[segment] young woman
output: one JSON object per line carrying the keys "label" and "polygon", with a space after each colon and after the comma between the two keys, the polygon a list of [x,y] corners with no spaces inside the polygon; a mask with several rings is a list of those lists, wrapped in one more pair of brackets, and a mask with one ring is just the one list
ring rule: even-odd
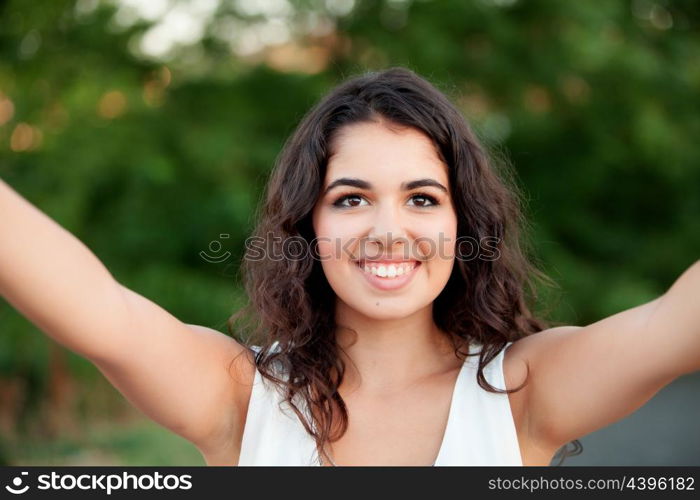
{"label": "young woman", "polygon": [[214,330],[181,322],[159,306],[119,284],[83,244],[0,181],[0,294],[47,335],[93,362],[124,396],[153,420],[195,444],[209,465],[547,465],[562,445],[631,414],[673,379],[700,369],[700,308],[696,304],[700,288],[700,262],[693,263],[661,297],[586,326],[549,327],[528,310],[535,279],[547,278],[528,261],[520,241],[521,214],[514,185],[492,165],[462,116],[443,94],[410,70],[395,68],[350,79],[333,90],[306,115],[282,151],[269,182],[255,237],[248,241],[243,267],[250,304],[230,319],[230,330],[239,338],[256,338],[249,346]]}

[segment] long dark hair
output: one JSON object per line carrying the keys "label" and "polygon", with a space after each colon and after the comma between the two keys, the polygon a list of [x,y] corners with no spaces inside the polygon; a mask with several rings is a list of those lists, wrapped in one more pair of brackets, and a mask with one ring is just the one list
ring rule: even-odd
{"label": "long dark hair", "polygon": [[[398,67],[353,77],[333,89],[305,115],[277,158],[257,215],[258,223],[251,240],[264,241],[267,251],[286,256],[294,245],[315,251],[311,214],[321,192],[334,137],[341,128],[353,123],[379,121],[416,129],[431,138],[448,169],[450,188],[458,219],[457,236],[477,241],[496,236],[498,259],[456,259],[451,277],[433,304],[433,320],[440,330],[448,333],[456,354],[461,359],[474,354],[460,350],[472,342],[481,344],[477,374],[478,385],[490,392],[513,393],[525,385],[509,390],[495,388],[485,379],[483,369],[510,342],[545,329],[549,325],[531,313],[527,303],[538,298],[536,283],[554,284],[548,277],[533,264],[520,230],[527,224],[522,215],[519,191],[506,161],[494,161],[476,137],[462,115],[442,92],[409,69]],[[311,253],[302,258],[265,258],[258,247],[248,247],[240,268],[249,302],[228,320],[229,333],[261,347],[253,359],[262,376],[274,384],[316,442],[316,451],[327,460],[325,444],[341,438],[348,426],[347,409],[338,391],[345,369],[336,341],[335,294],[325,277],[318,259]],[[562,458],[580,452],[580,444],[576,439],[573,454],[561,447]],[[239,329],[238,321],[246,319]]]}

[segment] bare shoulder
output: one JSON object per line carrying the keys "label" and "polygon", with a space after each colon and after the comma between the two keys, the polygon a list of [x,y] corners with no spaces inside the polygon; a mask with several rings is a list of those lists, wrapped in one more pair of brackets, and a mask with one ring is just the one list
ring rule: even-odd
{"label": "bare shoulder", "polygon": [[532,412],[530,398],[532,386],[531,376],[531,359],[536,356],[535,352],[545,343],[549,342],[555,336],[578,330],[578,326],[561,326],[544,330],[513,342],[505,351],[503,361],[503,372],[506,389],[511,390],[524,386],[520,389],[508,395],[524,466],[548,466],[559,445],[541,438],[534,430],[530,416]]}
{"label": "bare shoulder", "polygon": [[227,389],[221,401],[222,406],[214,417],[220,421],[214,432],[205,441],[194,443],[203,455],[209,465],[225,465],[237,460],[255,375],[254,353],[251,349],[229,336],[210,328],[199,325],[188,324],[187,327],[207,342],[216,354],[216,362],[219,363],[222,380]]}
{"label": "bare shoulder", "polygon": [[514,341],[506,350],[504,356],[503,367],[507,388],[515,388],[524,382],[527,375],[532,367],[532,362],[540,357],[541,353],[553,347],[557,342],[584,328],[579,326],[566,325],[549,328]]}
{"label": "bare shoulder", "polygon": [[553,345],[559,339],[580,330],[583,327],[566,325],[549,328],[514,341],[505,351],[503,362],[503,371],[507,390],[514,389],[525,383],[524,387],[520,390],[511,394],[511,404],[514,400],[518,406],[517,410],[524,415],[527,410],[527,395],[532,388],[530,377],[533,366],[533,360],[538,359],[540,353]]}
{"label": "bare shoulder", "polygon": [[186,326],[192,331],[211,344],[211,347],[219,352],[220,359],[229,361],[226,367],[227,374],[238,384],[250,388],[253,382],[255,371],[254,354],[252,350],[231,337],[211,328],[199,325],[187,324]]}
{"label": "bare shoulder", "polygon": [[585,326],[560,326],[543,330],[514,342],[507,353],[504,369],[513,386],[521,383],[527,373],[528,382],[521,395],[514,397],[515,411],[519,413],[524,434],[532,441],[558,447],[617,421],[635,411],[675,378],[697,366],[697,326],[693,327],[692,315],[688,293],[672,296],[670,292],[648,302],[612,315]]}

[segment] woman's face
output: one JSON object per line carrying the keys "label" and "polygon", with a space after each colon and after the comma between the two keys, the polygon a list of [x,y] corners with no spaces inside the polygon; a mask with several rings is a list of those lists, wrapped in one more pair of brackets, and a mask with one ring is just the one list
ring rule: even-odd
{"label": "woman's face", "polygon": [[339,130],[335,138],[322,190],[312,215],[312,220],[323,270],[328,281],[340,301],[366,316],[378,319],[392,319],[404,317],[430,305],[446,285],[454,264],[457,219],[451,197],[446,165],[441,161],[431,140],[421,132],[412,128],[388,129],[386,125],[370,122],[349,125]]}

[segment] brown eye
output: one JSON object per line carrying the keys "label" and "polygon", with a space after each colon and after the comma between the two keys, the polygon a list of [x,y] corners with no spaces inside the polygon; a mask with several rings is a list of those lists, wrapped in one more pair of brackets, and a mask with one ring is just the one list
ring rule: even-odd
{"label": "brown eye", "polygon": [[[360,206],[363,199],[362,197],[356,194],[352,194],[350,195],[346,195],[341,197],[333,203],[333,207],[346,208],[351,208]],[[343,203],[347,201],[349,203]]]}
{"label": "brown eye", "polygon": [[434,206],[439,204],[435,198],[431,196],[423,194],[416,194],[411,197],[412,200],[419,200],[416,206],[421,207],[425,207]]}

